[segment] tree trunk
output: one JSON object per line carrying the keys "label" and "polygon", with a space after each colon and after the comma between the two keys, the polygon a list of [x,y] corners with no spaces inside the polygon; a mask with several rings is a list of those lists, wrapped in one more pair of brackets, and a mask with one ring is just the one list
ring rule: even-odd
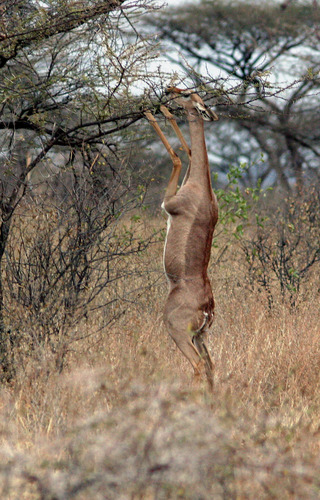
{"label": "tree trunk", "polygon": [[290,138],[286,138],[287,143],[288,147],[291,157],[292,165],[292,169],[294,173],[296,184],[296,189],[297,195],[301,193],[304,185],[303,174],[303,159],[299,151],[297,144],[294,140]]}
{"label": "tree trunk", "polygon": [[3,278],[3,263],[6,245],[7,244],[12,215],[5,220],[3,220],[0,226],[0,381],[7,381],[11,379],[12,373],[12,368],[10,365],[10,357],[8,337],[8,330],[5,324],[4,317],[4,301]]}

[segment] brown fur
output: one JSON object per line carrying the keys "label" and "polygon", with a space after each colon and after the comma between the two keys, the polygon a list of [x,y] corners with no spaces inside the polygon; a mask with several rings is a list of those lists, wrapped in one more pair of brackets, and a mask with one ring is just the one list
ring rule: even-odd
{"label": "brown fur", "polygon": [[171,89],[171,96],[185,109],[189,123],[191,142],[191,154],[171,113],[162,105],[161,110],[170,121],[190,159],[190,163],[182,186],[177,193],[177,187],[182,163],[172,149],[151,113],[145,113],[167,149],[173,161],[173,169],[164,199],[163,207],[168,215],[168,229],[164,254],[164,265],[169,285],[169,293],[164,310],[164,323],[171,337],[192,365],[196,376],[200,376],[204,370],[211,389],[213,385],[213,364],[206,344],[208,331],[212,324],[214,311],[214,301],[211,287],[207,272],[214,229],[217,221],[218,213],[217,202],[212,190],[208,160],[204,135],[203,118],[213,120],[216,115],[208,110],[199,96],[191,93],[187,98],[179,98],[180,89]]}

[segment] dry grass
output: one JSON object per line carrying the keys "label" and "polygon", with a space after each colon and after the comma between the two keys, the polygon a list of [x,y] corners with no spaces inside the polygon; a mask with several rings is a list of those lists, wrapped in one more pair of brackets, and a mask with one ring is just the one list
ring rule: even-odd
{"label": "dry grass", "polygon": [[[125,314],[106,331],[89,336],[85,334],[97,331],[105,313],[100,311],[81,326],[82,340],[70,345],[67,370],[57,375],[51,355],[44,347],[38,357],[24,360],[12,385],[2,389],[0,403],[0,499],[55,500],[79,499],[243,499],[316,499],[320,497],[319,460],[320,430],[320,386],[319,292],[308,293],[295,311],[280,302],[274,311],[270,311],[261,293],[249,291],[244,284],[244,276],[236,246],[232,247],[224,263],[210,269],[216,300],[216,317],[210,345],[215,363],[215,390],[210,396],[204,385],[194,386],[190,368],[163,329],[161,318],[167,283],[161,275],[161,243],[143,257],[136,257],[131,266],[150,266],[159,273],[160,280],[134,302],[128,303]],[[121,285],[126,289],[138,289],[142,283],[131,277]]]}

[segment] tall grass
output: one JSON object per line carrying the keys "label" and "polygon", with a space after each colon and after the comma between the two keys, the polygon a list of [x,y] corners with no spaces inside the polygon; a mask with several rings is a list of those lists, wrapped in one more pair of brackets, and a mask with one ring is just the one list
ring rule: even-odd
{"label": "tall grass", "polygon": [[[70,343],[67,355],[67,369],[58,374],[53,352],[41,345],[37,356],[29,356],[21,350],[14,381],[2,388],[0,403],[0,498],[5,499],[170,499],[262,499],[320,498],[320,381],[319,302],[318,277],[315,273],[300,291],[302,297],[296,309],[275,296],[276,307],[270,310],[262,292],[247,286],[246,271],[239,245],[235,242],[224,255],[224,261],[216,265],[214,254],[210,272],[216,303],[215,321],[210,339],[210,347],[215,364],[215,382],[213,394],[208,393],[205,383],[194,384],[191,368],[164,331],[162,323],[162,310],[167,291],[167,285],[162,272],[162,242],[141,256],[133,256],[130,267],[150,270],[144,274],[129,273],[117,286],[123,312],[107,329],[99,331],[107,312],[99,308],[77,327],[77,342]],[[146,279],[150,281],[149,290],[139,293]],[[129,290],[136,290],[133,301]]]}

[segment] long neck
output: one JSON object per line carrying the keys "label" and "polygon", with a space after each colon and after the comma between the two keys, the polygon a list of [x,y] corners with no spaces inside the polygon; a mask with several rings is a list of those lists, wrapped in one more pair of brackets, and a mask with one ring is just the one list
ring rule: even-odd
{"label": "long neck", "polygon": [[204,126],[203,119],[196,112],[190,111],[187,114],[189,125],[191,144],[191,165],[189,177],[191,179],[197,179],[206,184],[212,190],[206,145],[204,133]]}

